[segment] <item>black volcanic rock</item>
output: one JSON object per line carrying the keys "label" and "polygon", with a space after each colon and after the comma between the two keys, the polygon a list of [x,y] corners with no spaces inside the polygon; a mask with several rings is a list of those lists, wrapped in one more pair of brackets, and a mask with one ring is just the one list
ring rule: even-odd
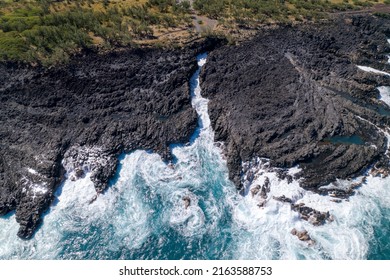
{"label": "black volcanic rock", "polygon": [[172,51],[152,50],[138,50],[124,51],[102,55],[88,55],[72,61],[69,65],[58,68],[47,69],[5,64],[0,64],[0,215],[16,210],[16,219],[20,226],[18,235],[23,238],[30,238],[41,221],[41,215],[50,205],[53,200],[53,193],[63,179],[66,170],[73,181],[89,171],[98,193],[104,191],[110,178],[115,174],[118,154],[136,149],[149,149],[161,154],[165,159],[169,158],[169,143],[187,143],[197,124],[197,116],[190,103],[189,82],[191,76],[197,68],[195,57],[197,49]]}
{"label": "black volcanic rock", "polygon": [[[239,187],[242,177],[242,163],[257,157],[270,159],[271,166],[286,168],[299,164],[302,168],[302,187],[320,191],[318,187],[340,178],[347,178],[360,174],[375,162],[380,171],[388,168],[386,128],[389,123],[390,108],[378,100],[377,86],[390,84],[390,77],[361,71],[356,65],[370,66],[390,73],[390,65],[386,64],[390,46],[386,40],[390,33],[390,21],[373,17],[354,17],[314,24],[303,24],[295,26],[282,26],[260,30],[257,37],[238,46],[225,46],[211,52],[201,74],[202,94],[210,99],[209,110],[216,140],[225,142],[230,177]],[[0,215],[16,210],[16,219],[20,225],[18,235],[23,238],[31,237],[54,198],[53,193],[63,179],[66,171],[71,180],[76,180],[89,172],[98,194],[103,192],[116,169],[119,154],[137,149],[147,149],[160,153],[164,159],[170,159],[169,144],[188,141],[197,124],[197,116],[190,103],[189,80],[196,68],[195,56],[202,48],[195,47],[179,50],[130,50],[100,55],[92,54],[73,60],[69,65],[52,69],[34,68],[9,64],[0,64]],[[336,142],[331,140],[336,136],[347,136],[343,139],[360,139],[359,143],[347,140]],[[293,180],[289,174],[281,172],[278,176]],[[221,42],[209,40],[207,48]],[[268,195],[264,186],[263,196]]]}
{"label": "black volcanic rock", "polygon": [[[281,26],[260,31],[256,38],[237,46],[225,46],[211,53],[201,74],[202,94],[209,99],[209,113],[215,132],[215,140],[225,142],[230,177],[239,187],[242,176],[242,163],[250,160],[255,157],[269,158],[273,166],[286,168],[299,164],[302,169],[302,187],[316,190],[319,186],[327,184],[338,178],[346,178],[359,174],[375,162],[380,161],[387,167],[389,161],[385,155],[387,140],[382,130],[389,122],[389,107],[377,99],[378,93],[376,87],[382,85],[390,85],[390,77],[366,72],[359,69],[357,65],[371,66],[380,70],[390,72],[386,54],[390,53],[390,46],[386,40],[390,33],[390,21],[370,16],[362,17],[343,18],[316,24],[302,24],[294,26]],[[360,139],[362,143],[347,142],[331,142],[334,135]]]}

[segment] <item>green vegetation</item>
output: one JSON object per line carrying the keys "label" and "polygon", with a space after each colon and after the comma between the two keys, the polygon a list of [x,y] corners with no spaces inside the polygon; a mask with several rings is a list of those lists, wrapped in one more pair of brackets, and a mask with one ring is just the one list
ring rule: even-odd
{"label": "green vegetation", "polygon": [[390,14],[387,13],[377,12],[373,14],[376,15],[374,16],[381,17],[386,19],[390,19]]}
{"label": "green vegetation", "polygon": [[356,0],[350,1],[346,0],[342,1],[316,0],[194,0],[194,8],[201,13],[215,19],[220,19],[234,21],[238,23],[247,25],[267,22],[272,21],[286,21],[297,20],[297,21],[323,18],[327,12],[331,12],[342,11],[370,6],[380,1],[363,1]]}
{"label": "green vegetation", "polygon": [[123,1],[106,0],[102,1],[94,0],[74,0],[70,1],[52,0],[24,0],[14,1],[10,0],[5,2],[0,2],[0,60],[15,60],[29,62],[38,62],[47,65],[66,62],[71,54],[86,48],[92,48],[109,49],[113,47],[130,45],[135,39],[153,37],[153,27],[160,27],[164,28],[173,27],[189,23],[189,2],[177,4],[175,0]]}
{"label": "green vegetation", "polygon": [[29,63],[40,63],[44,65],[50,65],[66,62],[72,54],[79,52],[84,49],[109,50],[113,48],[127,46],[141,42],[150,42],[154,40],[155,44],[164,45],[165,41],[161,39],[163,35],[172,32],[172,28],[177,28],[176,32],[172,37],[185,33],[190,37],[194,35],[189,27],[196,23],[207,26],[207,21],[190,18],[194,12],[219,21],[223,27],[218,34],[238,26],[252,26],[269,22],[303,21],[323,18],[329,12],[360,8],[381,2],[389,3],[390,0],[379,1],[347,0],[194,0],[192,8],[189,1],[165,0],[0,0],[0,61],[23,61]]}

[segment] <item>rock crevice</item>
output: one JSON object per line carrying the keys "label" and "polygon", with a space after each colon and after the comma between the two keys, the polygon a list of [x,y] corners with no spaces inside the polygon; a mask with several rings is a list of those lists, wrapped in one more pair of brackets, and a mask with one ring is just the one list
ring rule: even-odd
{"label": "rock crevice", "polygon": [[1,100],[0,121],[0,215],[16,210],[16,219],[20,226],[18,236],[25,238],[31,237],[41,221],[42,213],[47,210],[54,198],[55,189],[64,178],[65,171],[73,181],[89,172],[98,194],[103,192],[116,171],[119,154],[137,149],[153,150],[166,159],[170,158],[169,144],[188,142],[197,125],[197,115],[190,102],[189,83],[190,77],[196,70],[196,48],[168,51],[148,49],[120,51],[103,55],[88,55],[74,60],[68,65],[51,69],[35,68],[20,66],[0,65],[0,96]]}

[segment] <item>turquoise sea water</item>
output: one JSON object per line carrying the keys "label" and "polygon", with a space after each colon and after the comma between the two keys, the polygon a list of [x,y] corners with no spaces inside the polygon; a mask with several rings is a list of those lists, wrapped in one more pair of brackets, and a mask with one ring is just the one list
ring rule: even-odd
{"label": "turquoise sea water", "polygon": [[359,145],[364,145],[365,143],[363,139],[359,136],[357,135],[354,135],[350,136],[335,136],[329,139],[330,142],[336,144],[343,144],[352,145],[350,144]]}
{"label": "turquoise sea water", "polygon": [[[199,128],[190,144],[172,147],[175,158],[173,169],[162,161],[159,155],[141,150],[122,156],[117,174],[106,193],[98,197],[94,203],[89,203],[96,193],[88,176],[75,182],[66,180],[56,194],[58,200],[45,216],[43,225],[30,241],[22,241],[16,237],[18,227],[13,214],[0,219],[0,259],[368,259],[390,259],[390,178],[368,177],[367,181],[348,202],[334,203],[330,197],[321,196],[301,189],[297,181],[290,183],[278,179],[275,173],[268,171],[266,161],[253,160],[252,168],[257,178],[252,185],[247,184],[248,190],[256,184],[262,184],[267,176],[270,180],[271,190],[264,207],[258,207],[259,198],[251,195],[242,196],[237,193],[234,186],[228,179],[227,167],[218,145],[213,142],[213,133],[207,111],[207,100],[201,97],[198,69],[191,80],[192,92],[192,103],[199,116]],[[333,222],[317,227],[299,218],[297,213],[291,210],[290,206],[273,200],[272,196],[284,195],[318,210],[330,212],[334,218]],[[306,229],[316,242],[312,247],[289,233],[293,228]],[[198,56],[199,68],[206,62],[206,54]],[[338,180],[337,187],[346,188],[350,182]],[[290,175],[299,172],[299,167],[289,170]],[[190,199],[190,205],[186,208],[183,198]]]}

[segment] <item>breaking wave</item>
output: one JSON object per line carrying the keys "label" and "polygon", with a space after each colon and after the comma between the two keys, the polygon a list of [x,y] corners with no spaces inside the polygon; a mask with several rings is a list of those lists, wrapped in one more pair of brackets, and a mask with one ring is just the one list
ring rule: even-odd
{"label": "breaking wave", "polygon": [[[228,178],[228,171],[220,146],[215,143],[207,108],[208,99],[202,99],[199,78],[200,69],[206,62],[206,53],[198,57],[199,68],[191,80],[192,104],[199,116],[199,126],[189,144],[171,146],[175,160],[167,165],[158,154],[140,150],[122,156],[117,174],[104,194],[98,196],[88,175],[76,181],[66,180],[56,193],[56,201],[44,218],[44,223],[31,240],[23,241],[16,237],[18,227],[13,214],[0,219],[0,259],[359,259],[374,258],[389,259],[390,178],[375,177],[369,174],[352,197],[338,201],[329,196],[320,195],[300,188],[299,181],[294,179],[294,175],[300,171],[298,167],[287,170],[283,179],[278,174],[278,170],[268,167],[267,160],[255,158],[251,163],[243,163],[247,180],[249,175],[254,178],[244,183],[245,195],[239,194]],[[289,198],[295,204],[305,205],[322,212],[328,212],[332,219],[319,226],[301,218],[299,213],[288,203],[275,199],[282,196]],[[307,232],[313,242],[302,241],[290,232],[294,229]],[[336,181],[337,188],[345,188],[355,182],[361,182],[363,178],[357,178],[353,181]],[[254,189],[266,185],[266,191],[255,193]]]}

